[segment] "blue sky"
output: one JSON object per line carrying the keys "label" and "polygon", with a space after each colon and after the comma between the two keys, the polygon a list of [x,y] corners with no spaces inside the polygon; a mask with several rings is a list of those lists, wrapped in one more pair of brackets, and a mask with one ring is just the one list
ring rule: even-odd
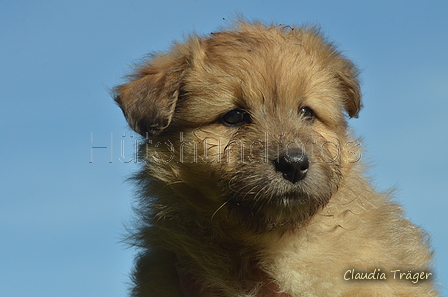
{"label": "blue sky", "polygon": [[[0,153],[0,296],[110,296],[125,296],[127,291],[127,277],[132,263],[133,251],[120,242],[125,232],[124,224],[131,220],[132,185],[123,181],[139,167],[120,158],[121,140],[125,142],[126,156],[130,156],[132,139],[121,112],[110,97],[110,89],[123,81],[122,77],[130,72],[133,65],[150,52],[166,50],[173,39],[180,39],[193,30],[200,34],[207,34],[226,24],[235,13],[243,13],[246,17],[286,24],[316,23],[362,71],[364,107],[359,118],[350,121],[358,136],[362,136],[367,149],[364,157],[372,166],[370,173],[379,189],[397,188],[397,200],[403,205],[412,221],[426,229],[436,252],[435,271],[444,285],[448,278],[447,196],[448,178],[448,1],[243,1],[141,1],[0,1]],[[93,150],[94,158],[91,164],[91,149],[94,145],[108,148]]]}

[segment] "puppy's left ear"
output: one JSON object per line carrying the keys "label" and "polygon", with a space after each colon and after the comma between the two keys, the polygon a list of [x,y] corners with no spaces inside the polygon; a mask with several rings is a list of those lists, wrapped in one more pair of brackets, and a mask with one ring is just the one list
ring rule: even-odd
{"label": "puppy's left ear", "polygon": [[358,117],[359,112],[362,107],[361,99],[361,95],[358,77],[358,71],[355,65],[350,61],[344,58],[342,58],[341,64],[337,73],[337,77],[340,82],[340,87],[343,94],[344,106],[350,118]]}
{"label": "puppy's left ear", "polygon": [[114,91],[116,95],[115,100],[122,110],[131,128],[143,136],[151,136],[159,134],[162,131],[171,123],[172,118],[181,87],[182,79],[187,68],[188,62],[185,56],[174,53],[167,53],[155,57],[146,65],[142,67],[131,77],[133,80],[126,84],[116,87]]}

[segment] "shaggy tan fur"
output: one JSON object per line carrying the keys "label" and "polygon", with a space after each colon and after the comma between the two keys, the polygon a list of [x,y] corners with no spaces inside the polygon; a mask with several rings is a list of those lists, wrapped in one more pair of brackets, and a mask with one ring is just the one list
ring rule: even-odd
{"label": "shaggy tan fur", "polygon": [[142,251],[136,262],[133,296],[175,297],[186,296],[226,297],[373,296],[437,296],[430,265],[432,255],[424,232],[405,218],[402,209],[391,200],[389,193],[380,193],[373,189],[363,171],[359,141],[353,138],[346,122],[346,117],[356,117],[361,107],[361,101],[356,68],[312,27],[269,26],[239,21],[231,28],[203,37],[193,35],[184,44],[176,43],[169,52],[156,55],[136,72],[128,83],[116,88],[116,99],[132,128],[147,139],[141,147],[141,156],[145,162],[143,170],[136,177],[140,191],[139,212],[142,219],[133,238]]}

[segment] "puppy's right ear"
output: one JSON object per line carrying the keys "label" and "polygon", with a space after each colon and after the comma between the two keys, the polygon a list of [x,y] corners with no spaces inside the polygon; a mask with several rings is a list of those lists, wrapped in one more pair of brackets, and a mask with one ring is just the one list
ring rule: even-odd
{"label": "puppy's right ear", "polygon": [[170,124],[181,88],[182,80],[188,64],[185,56],[168,53],[157,56],[146,65],[140,68],[137,73],[131,76],[131,82],[119,86],[114,89],[116,95],[115,100],[122,110],[131,128],[143,136],[150,136],[157,135]]}

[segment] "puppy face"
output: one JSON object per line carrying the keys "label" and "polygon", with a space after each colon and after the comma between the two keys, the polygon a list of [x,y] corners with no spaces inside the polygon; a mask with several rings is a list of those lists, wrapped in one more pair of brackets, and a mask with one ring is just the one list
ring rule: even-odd
{"label": "puppy face", "polygon": [[318,35],[316,30],[308,28],[267,27],[263,25],[240,22],[236,28],[206,37],[192,37],[184,44],[176,44],[171,52],[157,56],[136,72],[130,83],[118,87],[116,100],[122,109],[131,127],[144,136],[149,136],[151,143],[142,145],[142,151],[147,163],[147,171],[155,179],[177,188],[180,196],[202,211],[231,213],[233,219],[243,222],[245,226],[264,232],[280,227],[287,228],[303,223],[328,202],[337,190],[345,171],[349,169],[358,151],[347,133],[346,116],[356,116],[361,106],[356,68]]}

